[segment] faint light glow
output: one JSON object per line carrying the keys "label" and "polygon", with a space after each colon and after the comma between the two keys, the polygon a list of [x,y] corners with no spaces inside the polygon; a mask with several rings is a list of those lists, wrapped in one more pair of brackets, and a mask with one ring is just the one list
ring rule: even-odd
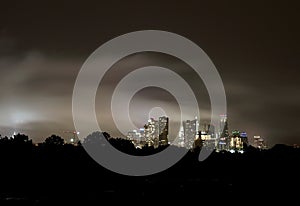
{"label": "faint light glow", "polygon": [[11,136],[14,140],[14,136],[17,135],[17,132],[14,131],[12,136]]}
{"label": "faint light glow", "polygon": [[153,118],[154,119],[159,119],[159,117],[166,116],[167,116],[167,115],[163,109],[164,108],[159,107],[155,107],[153,108],[149,111],[148,118],[149,119]]}
{"label": "faint light glow", "polygon": [[72,138],[69,140],[73,143],[74,142],[74,138]]}
{"label": "faint light glow", "polygon": [[13,125],[19,125],[26,124],[26,123],[39,120],[39,119],[36,113],[34,112],[22,110],[17,110],[15,107],[14,109],[9,115],[9,119],[8,124]]}
{"label": "faint light glow", "polygon": [[244,150],[240,150],[239,153],[243,154],[244,152]]}
{"label": "faint light glow", "polygon": [[235,150],[231,149],[230,152],[231,153],[235,153]]}
{"label": "faint light glow", "polygon": [[141,145],[137,145],[136,148],[137,149],[142,149],[142,146]]}
{"label": "faint light glow", "polygon": [[247,137],[247,133],[246,132],[242,132],[241,131],[240,136],[246,138]]}

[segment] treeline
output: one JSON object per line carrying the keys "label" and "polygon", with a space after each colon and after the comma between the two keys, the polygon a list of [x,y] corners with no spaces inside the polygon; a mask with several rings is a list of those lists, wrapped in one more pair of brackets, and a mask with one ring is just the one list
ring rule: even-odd
{"label": "treeline", "polygon": [[[0,148],[2,148],[2,152],[4,150],[10,150],[16,147],[20,151],[27,148],[27,149],[32,148],[30,149],[36,148],[43,149],[41,148],[60,149],[67,148],[78,147],[79,151],[82,145],[105,144],[108,142],[117,149],[128,154],[135,155],[147,155],[156,153],[161,151],[168,146],[161,146],[157,148],[145,146],[142,148],[136,148],[132,142],[128,140],[122,138],[118,138],[112,137],[106,132],[94,132],[89,135],[82,141],[78,141],[73,143],[67,143],[63,138],[59,136],[54,134],[46,138],[44,142],[36,144],[33,144],[32,140],[27,135],[19,133],[10,137],[5,136],[5,137],[0,136]],[[105,139],[108,141],[103,141]]]}
{"label": "treeline", "polygon": [[50,204],[48,205],[79,203],[102,203],[107,200],[113,202],[121,199],[126,203],[138,200],[157,201],[157,198],[179,198],[188,202],[194,202],[195,198],[218,194],[218,197],[224,196],[224,198],[242,196],[253,192],[252,187],[256,188],[261,192],[269,191],[274,194],[283,189],[291,194],[294,190],[290,189],[300,186],[299,175],[300,149],[278,144],[270,150],[258,150],[252,147],[247,147],[244,154],[224,152],[214,152],[203,162],[198,162],[199,148],[189,152],[175,165],[163,172],[149,176],[141,177],[124,176],[110,171],[97,164],[86,152],[82,144],[98,144],[102,145],[108,142],[102,140],[107,139],[115,148],[127,153],[137,155],[149,155],[164,149],[164,146],[156,149],[150,147],[137,150],[131,142],[123,139],[112,138],[106,133],[97,132],[90,135],[81,143],[76,146],[66,143],[60,136],[52,135],[39,145],[34,145],[27,135],[17,134],[12,138],[0,137],[0,203],[12,197],[23,200],[21,205],[25,205],[24,200],[37,205]]}

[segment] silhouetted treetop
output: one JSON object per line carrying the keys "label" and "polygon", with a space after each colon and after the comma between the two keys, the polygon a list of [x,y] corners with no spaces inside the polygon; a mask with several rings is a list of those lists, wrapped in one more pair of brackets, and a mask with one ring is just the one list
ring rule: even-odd
{"label": "silhouetted treetop", "polygon": [[52,134],[54,135],[49,136],[51,137],[46,138],[45,143],[47,145],[52,145],[59,146],[64,145],[64,139],[62,137]]}
{"label": "silhouetted treetop", "polygon": [[0,135],[0,144],[6,144],[10,142],[10,140],[7,136],[3,137]]}
{"label": "silhouetted treetop", "polygon": [[97,131],[95,132],[94,132],[88,135],[83,141],[83,145],[87,145],[94,144],[104,143],[106,141],[103,141],[111,136],[108,133],[104,132]]}
{"label": "silhouetted treetop", "polygon": [[27,135],[18,133],[19,134],[14,135],[11,139],[11,142],[14,144],[32,144],[32,140],[29,140],[29,137]]}

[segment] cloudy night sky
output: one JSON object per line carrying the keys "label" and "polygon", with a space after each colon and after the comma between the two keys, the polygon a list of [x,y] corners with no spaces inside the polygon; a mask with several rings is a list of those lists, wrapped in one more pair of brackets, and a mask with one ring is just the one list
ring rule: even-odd
{"label": "cloudy night sky", "polygon": [[[254,135],[264,136],[270,146],[279,143],[291,144],[296,143],[300,144],[300,129],[299,125],[300,103],[299,91],[300,87],[300,47],[299,6],[291,1],[281,1],[277,3],[273,1],[184,1],[180,3],[173,1],[126,1],[92,2],[76,3],[72,1],[46,2],[20,1],[19,3],[8,1],[1,3],[0,17],[0,134],[11,135],[14,131],[26,133],[36,142],[41,141],[53,133],[64,136],[63,130],[74,130],[72,118],[72,96],[73,88],[78,72],[85,61],[94,50],[110,39],[129,32],[141,30],[162,30],[176,33],[189,39],[201,47],[213,61],[222,78],[227,95],[229,130],[237,129],[247,132],[250,138]],[[201,82],[188,73],[186,67],[182,62],[165,55],[143,53],[131,56],[117,63],[105,80],[107,91],[111,90],[122,72],[154,62],[159,65],[178,68],[192,84],[199,84],[198,92],[202,114],[209,114],[207,93]],[[131,108],[131,113],[137,126],[141,126],[147,118],[144,111],[154,106],[158,102],[163,105],[173,101],[171,96],[160,91],[154,92],[151,88],[137,94]],[[102,104],[107,100],[104,95],[98,95],[96,110],[104,118],[108,112]],[[118,135],[113,126],[104,119],[106,131],[114,135]]]}

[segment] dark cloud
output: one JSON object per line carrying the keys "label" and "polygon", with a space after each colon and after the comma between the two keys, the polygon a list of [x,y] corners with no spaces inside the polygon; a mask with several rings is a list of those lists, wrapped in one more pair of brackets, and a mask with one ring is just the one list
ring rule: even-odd
{"label": "dark cloud", "polygon": [[[39,132],[35,137],[47,136],[50,130],[55,131],[60,128],[72,129],[71,96],[77,73],[87,57],[100,45],[113,37],[136,30],[153,29],[171,31],[187,37],[199,45],[210,57],[220,72],[227,94],[229,122],[231,129],[237,128],[248,132],[251,136],[258,134],[266,137],[271,145],[277,143],[300,143],[300,132],[296,124],[298,122],[300,98],[298,94],[300,77],[299,68],[300,31],[299,26],[299,6],[297,2],[255,1],[204,1],[187,1],[179,3],[172,1],[157,1],[91,2],[79,3],[72,1],[51,1],[47,2],[35,1],[3,2],[0,11],[0,124],[4,128],[30,128],[29,133]],[[183,64],[167,57],[143,55],[138,55],[120,63],[116,68],[130,69],[134,66],[146,64],[150,61],[154,61],[164,66],[183,68]],[[197,95],[202,97],[207,95],[206,90],[188,69],[179,70],[180,74],[200,88]],[[108,93],[115,83],[125,73],[113,71],[104,86]],[[206,113],[210,109],[206,97],[201,109]],[[102,98],[101,102],[105,103],[108,99]],[[147,93],[151,98],[151,91]]]}

